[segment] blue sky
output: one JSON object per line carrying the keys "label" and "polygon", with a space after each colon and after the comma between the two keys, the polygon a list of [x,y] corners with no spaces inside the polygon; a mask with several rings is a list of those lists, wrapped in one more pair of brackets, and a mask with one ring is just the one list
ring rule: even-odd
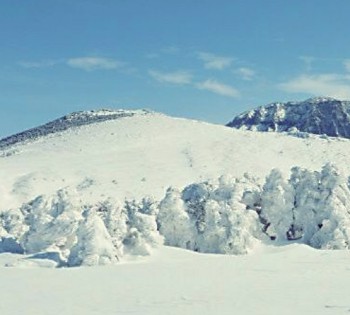
{"label": "blue sky", "polygon": [[236,114],[251,108],[275,101],[299,100],[318,95],[350,99],[350,43],[349,39],[350,21],[350,0],[274,0],[66,0],[0,0],[0,7],[0,138],[43,123],[73,111],[105,107],[112,108],[147,108],[173,115],[198,119],[218,123],[226,123]]}

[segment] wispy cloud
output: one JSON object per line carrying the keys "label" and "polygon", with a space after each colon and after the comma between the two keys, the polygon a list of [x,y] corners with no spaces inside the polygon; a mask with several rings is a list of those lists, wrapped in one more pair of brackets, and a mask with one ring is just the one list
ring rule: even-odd
{"label": "wispy cloud", "polygon": [[235,71],[242,79],[248,81],[253,80],[256,74],[256,73],[253,69],[245,67],[241,67]]}
{"label": "wispy cloud", "polygon": [[312,66],[313,64],[317,59],[317,58],[310,56],[300,56],[299,59],[304,62],[304,63],[306,67],[306,71],[310,71],[312,70]]}
{"label": "wispy cloud", "polygon": [[186,71],[182,71],[168,72],[166,73],[154,70],[149,70],[148,72],[151,77],[156,80],[163,83],[167,83],[183,85],[192,83],[192,75],[190,72]]}
{"label": "wispy cloud", "polygon": [[81,69],[86,71],[103,70],[111,70],[119,68],[125,65],[121,62],[117,60],[109,58],[97,57],[79,57],[77,58],[71,58],[67,60],[67,65],[71,67]]}
{"label": "wispy cloud", "polygon": [[44,68],[51,67],[61,62],[57,60],[42,60],[40,61],[22,61],[18,62],[19,65],[24,68]]}
{"label": "wispy cloud", "polygon": [[305,93],[317,96],[319,95],[332,97],[342,99],[350,99],[350,75],[348,75],[329,73],[331,74],[317,74],[311,75],[307,74],[303,74],[288,81],[283,83],[279,84],[279,88],[286,92],[295,93]]}
{"label": "wispy cloud", "polygon": [[150,59],[155,59],[160,57],[161,56],[157,53],[147,53],[145,56],[145,58]]}
{"label": "wispy cloud", "polygon": [[345,61],[344,59],[344,65],[347,71],[350,72],[350,59],[346,59]]}
{"label": "wispy cloud", "polygon": [[162,48],[161,51],[162,53],[169,54],[175,54],[179,52],[180,51],[179,47],[178,47],[174,45],[170,45],[172,46],[167,46]]}
{"label": "wispy cloud", "polygon": [[222,83],[216,80],[212,79],[208,79],[204,81],[197,84],[196,85],[197,88],[201,90],[206,90],[214,93],[217,94],[229,97],[235,97],[233,98],[239,97],[240,94],[238,90],[231,86]]}
{"label": "wispy cloud", "polygon": [[217,55],[205,52],[199,52],[198,54],[198,58],[202,61],[204,62],[204,67],[207,69],[222,70],[227,68],[230,67],[234,59],[230,57],[219,56]]}

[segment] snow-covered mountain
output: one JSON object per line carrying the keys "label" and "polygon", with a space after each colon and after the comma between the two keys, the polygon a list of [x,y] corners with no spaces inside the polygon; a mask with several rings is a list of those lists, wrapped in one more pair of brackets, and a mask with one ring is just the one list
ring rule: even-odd
{"label": "snow-covered mountain", "polygon": [[5,148],[9,146],[13,145],[17,143],[21,143],[43,137],[47,135],[57,133],[69,129],[76,127],[102,122],[110,120],[115,120],[121,118],[127,117],[131,117],[137,114],[140,115],[149,113],[147,110],[136,110],[132,111],[128,110],[120,110],[100,109],[102,110],[97,110],[74,112],[57,119],[41,126],[4,138],[0,140],[0,148]]}
{"label": "snow-covered mountain", "polygon": [[[153,247],[163,243],[202,252],[238,254],[248,252],[262,241],[272,239],[280,241],[299,240],[318,248],[347,248],[346,206],[336,208],[340,197],[342,203],[347,205],[350,194],[348,185],[350,140],[342,138],[330,138],[313,135],[303,138],[292,137],[287,134],[251,132],[144,111],[104,111],[74,113],[43,126],[3,140],[0,153],[0,250],[28,254],[31,259],[48,258],[58,265],[69,266],[115,263],[125,255],[142,255],[150,253]],[[310,214],[310,226],[302,222]],[[328,198],[329,191],[335,190],[334,198]],[[325,208],[333,211],[325,217]],[[282,221],[279,213],[286,214]],[[322,223],[327,219],[329,224]]]}
{"label": "snow-covered mountain", "polygon": [[337,100],[332,98],[319,97],[300,102],[274,103],[251,110],[241,114],[234,118],[227,126],[241,129],[261,131],[286,132],[303,132],[315,134],[323,134],[334,137],[341,137],[350,138],[350,102]]}
{"label": "snow-covered mountain", "polygon": [[[52,194],[62,188],[68,187],[76,189],[85,200],[94,201],[103,196],[111,196],[122,199],[126,197],[135,198],[151,195],[157,198],[162,197],[168,186],[183,187],[188,184],[229,174],[238,177],[247,172],[263,179],[273,168],[278,168],[287,175],[293,165],[318,170],[329,161],[348,172],[350,168],[348,161],[350,142],[345,139],[324,139],[317,136],[301,139],[282,134],[253,133],[197,121],[170,117],[162,114],[142,111],[108,111],[73,114],[74,120],[60,119],[38,128],[1,140],[0,161],[1,176],[0,185],[2,197],[0,208],[16,207],[42,194]],[[67,122],[84,122],[83,124],[71,123],[67,129]],[[55,132],[47,132],[53,129],[46,126],[54,126]],[[91,113],[98,113],[87,120]]]}

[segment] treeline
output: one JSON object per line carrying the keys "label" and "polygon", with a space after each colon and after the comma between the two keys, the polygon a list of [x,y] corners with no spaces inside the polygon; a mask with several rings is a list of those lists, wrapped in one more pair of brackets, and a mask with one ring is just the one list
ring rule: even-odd
{"label": "treeline", "polygon": [[348,249],[350,242],[350,201],[349,178],[340,172],[335,166],[328,164],[319,171],[312,171],[296,167],[292,168],[289,178],[284,178],[279,170],[273,169],[262,184],[253,177],[246,175],[239,179],[224,175],[218,179],[189,185],[183,189],[169,188],[161,202],[146,197],[140,201],[128,200],[121,202],[111,199],[105,200],[92,205],[87,205],[80,199],[78,194],[68,189],[59,190],[54,196],[40,196],[16,209],[1,210],[0,215],[0,252],[11,252],[46,257],[57,260],[58,266],[94,265],[115,263],[125,255],[149,255],[153,247],[164,244],[207,253],[244,254],[254,249],[255,245],[262,242],[281,244],[288,242],[298,242],[322,249]]}

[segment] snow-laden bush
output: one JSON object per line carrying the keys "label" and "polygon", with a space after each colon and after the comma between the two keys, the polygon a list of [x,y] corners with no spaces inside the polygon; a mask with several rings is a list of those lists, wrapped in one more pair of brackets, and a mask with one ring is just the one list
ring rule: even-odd
{"label": "snow-laden bush", "polygon": [[125,254],[140,255],[149,255],[153,247],[164,242],[157,229],[156,218],[158,210],[157,203],[148,198],[144,198],[141,202],[128,201],[123,204],[113,200],[107,200],[91,205],[85,204],[80,201],[77,194],[70,190],[63,189],[58,191],[52,196],[40,196],[29,202],[22,205],[21,209],[0,211],[0,252],[8,252],[29,254],[39,257],[53,259],[61,266],[71,266],[105,264],[114,263]]}
{"label": "snow-laden bush", "polygon": [[302,242],[306,244],[310,244],[310,241],[314,234],[318,231],[320,222],[319,216],[320,210],[320,172],[311,171],[298,167],[294,167],[291,171],[289,182],[294,191],[294,204],[293,208],[294,222],[294,227],[298,232]]}
{"label": "snow-laden bush", "polygon": [[242,198],[245,191],[251,191],[252,186],[256,186],[246,177],[240,181],[236,179],[224,176],[216,181],[206,182],[190,185],[184,188],[182,192],[175,189],[168,189],[165,197],[160,203],[160,208],[158,218],[159,231],[164,235],[166,244],[208,253],[239,254],[247,253],[257,242],[261,234],[258,214],[253,210],[248,209]]}
{"label": "snow-laden bush", "polygon": [[236,254],[247,253],[257,241],[270,239],[278,243],[290,241],[296,241],[307,244],[316,248],[350,248],[350,201],[349,178],[345,176],[334,166],[327,163],[320,172],[307,170],[297,167],[292,168],[290,178],[286,179],[279,170],[273,169],[266,178],[262,188],[258,185],[256,180],[246,175],[239,179],[223,176],[219,180],[192,184],[187,186],[181,191],[173,188],[168,190],[159,207],[158,224],[160,233],[164,235],[166,244],[202,252]]}
{"label": "snow-laden bush", "polygon": [[103,221],[99,216],[95,208],[91,208],[83,213],[84,219],[80,221],[79,226],[76,232],[77,241],[70,251],[68,259],[68,266],[78,266],[82,265],[84,266],[103,265],[115,263],[118,259],[118,254],[117,249],[114,245],[112,240]]}
{"label": "snow-laden bush", "polygon": [[68,257],[70,249],[76,241],[76,233],[81,217],[82,208],[75,194],[69,193],[65,190],[60,190],[54,195],[49,197],[41,196],[22,206],[21,210],[25,218],[24,222],[28,227],[26,232],[19,237],[19,242],[26,253],[31,254],[41,252],[59,252],[61,261],[66,261]]}
{"label": "snow-laden bush", "polygon": [[329,164],[324,166],[320,175],[320,183],[319,187],[320,195],[318,211],[318,225],[319,229],[312,237],[309,244],[316,248],[329,249],[339,249],[350,248],[350,193],[348,185],[348,179],[337,169],[333,166]]}
{"label": "snow-laden bush", "polygon": [[303,169],[297,167],[293,168],[291,173],[290,182],[294,189],[294,203],[293,214],[295,219],[294,224],[300,233],[302,242],[316,248],[350,248],[350,192],[348,182],[348,178],[343,174],[334,166],[330,164],[326,164],[320,172],[316,172]]}
{"label": "snow-laden bush", "polygon": [[126,211],[123,204],[116,200],[108,199],[96,205],[95,211],[99,214],[111,238],[111,240],[117,252],[117,257],[122,257],[124,254],[124,247],[123,242],[128,229],[127,224],[128,219]]}
{"label": "snow-laden bush", "polygon": [[195,247],[194,241],[195,229],[194,225],[185,209],[185,204],[181,196],[180,190],[171,187],[167,190],[164,198],[159,205],[159,211],[157,219],[158,227],[160,234],[165,236],[165,244],[171,246],[189,249],[193,250]]}
{"label": "snow-laden bush", "polygon": [[267,223],[265,229],[265,231],[271,238],[279,240],[285,240],[290,238],[289,234],[293,224],[294,191],[292,187],[283,177],[282,173],[274,168],[266,179],[261,195],[261,211],[260,215],[263,221]]}
{"label": "snow-laden bush", "polygon": [[125,255],[149,255],[153,248],[164,242],[168,245],[206,253],[237,254],[245,254],[255,247],[261,241],[274,242],[279,245],[289,241],[296,241],[321,249],[350,249],[350,179],[334,166],[327,164],[319,172],[293,167],[289,179],[285,178],[279,170],[273,169],[260,186],[257,179],[246,175],[239,179],[228,176],[223,176],[216,180],[190,184],[183,189],[169,188],[160,203],[150,198],[144,198],[140,201],[128,200],[122,203],[113,199],[98,201],[94,204],[86,204],[79,199],[78,193],[67,189],[58,190],[53,196],[40,196],[16,209],[0,210],[0,252],[26,253],[36,257],[54,259],[60,266],[71,266],[105,264],[115,263]]}
{"label": "snow-laden bush", "polygon": [[137,202],[134,200],[125,202],[125,208],[127,215],[127,231],[123,241],[124,251],[129,254],[138,255],[146,255],[150,254],[153,247],[163,243],[163,239],[160,235],[157,229],[156,216],[158,209],[157,204],[152,199],[144,198],[141,202]]}

